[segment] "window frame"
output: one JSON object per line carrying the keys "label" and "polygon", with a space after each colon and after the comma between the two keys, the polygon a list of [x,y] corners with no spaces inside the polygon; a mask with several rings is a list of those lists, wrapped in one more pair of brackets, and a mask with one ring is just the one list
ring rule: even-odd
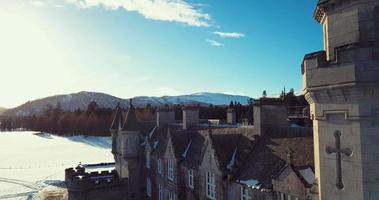
{"label": "window frame", "polygon": [[252,200],[252,197],[249,193],[249,191],[247,187],[243,186],[241,186],[241,200]]}
{"label": "window frame", "polygon": [[164,200],[164,190],[162,185],[160,183],[158,186],[158,200]]}
{"label": "window frame", "polygon": [[146,182],[147,187],[146,192],[148,197],[152,197],[152,186],[150,177],[147,177],[147,184]]}
{"label": "window frame", "polygon": [[168,172],[167,176],[169,180],[174,181],[174,160],[172,159],[168,159],[168,163],[167,166],[168,164],[167,170],[167,174]]}
{"label": "window frame", "polygon": [[159,158],[158,157],[157,164],[157,173],[161,175],[162,175],[162,160]]}
{"label": "window frame", "polygon": [[216,181],[215,174],[208,171],[206,173],[206,197],[212,200],[216,200]]}
{"label": "window frame", "polygon": [[169,191],[168,194],[168,200],[175,200],[176,198],[175,194],[173,192]]}
{"label": "window frame", "polygon": [[151,156],[149,151],[146,151],[146,168],[149,169],[151,168]]}
{"label": "window frame", "polygon": [[188,178],[188,187],[192,189],[194,189],[194,171],[193,169],[189,169],[187,174]]}

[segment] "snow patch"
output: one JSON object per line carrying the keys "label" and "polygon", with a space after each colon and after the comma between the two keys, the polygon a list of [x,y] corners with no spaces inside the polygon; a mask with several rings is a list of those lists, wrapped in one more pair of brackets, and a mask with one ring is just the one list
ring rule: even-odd
{"label": "snow patch", "polygon": [[301,175],[306,181],[309,184],[313,184],[315,180],[315,175],[313,171],[309,166],[308,168],[301,170],[299,170],[299,171]]}
{"label": "snow patch", "polygon": [[261,186],[261,184],[259,184],[259,181],[254,179],[250,179],[246,180],[240,180],[236,181],[247,186],[248,187],[255,189],[258,189],[259,190]]}
{"label": "snow patch", "polygon": [[158,147],[159,141],[155,141],[153,145],[153,149],[156,149]]}
{"label": "snow patch", "polygon": [[7,197],[10,199],[38,199],[45,194],[52,199],[63,199],[58,194],[63,194],[66,189],[62,188],[65,174],[65,168],[74,167],[81,163],[115,162],[111,153],[111,137],[105,137],[83,136],[63,137],[49,134],[39,134],[35,132],[0,132],[0,157],[2,160],[0,163],[0,199]]}
{"label": "snow patch", "polygon": [[227,169],[230,171],[234,170],[233,169],[233,167],[236,163],[235,157],[237,152],[237,147],[236,147],[233,154],[231,159],[227,166]]}
{"label": "snow patch", "polygon": [[182,157],[185,158],[187,157],[187,154],[192,143],[192,139],[187,146],[184,152],[183,151]]}

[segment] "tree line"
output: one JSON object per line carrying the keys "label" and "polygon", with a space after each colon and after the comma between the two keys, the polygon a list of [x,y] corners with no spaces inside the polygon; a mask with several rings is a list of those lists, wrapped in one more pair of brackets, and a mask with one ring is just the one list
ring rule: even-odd
{"label": "tree line", "polygon": [[[105,136],[110,135],[109,128],[111,124],[115,110],[110,108],[100,108],[96,102],[90,102],[86,110],[82,110],[78,109],[74,111],[63,110],[59,103],[55,106],[49,105],[41,114],[29,116],[0,116],[0,130],[4,131],[27,130],[50,133],[60,135],[82,135]],[[208,106],[199,106],[199,114],[201,119],[220,119],[225,121],[227,107],[223,106],[218,106],[210,105]],[[149,104],[147,106],[136,108],[136,114],[138,119],[142,121],[154,121],[157,107],[154,107]],[[237,105],[233,106],[241,116],[246,116],[247,107],[237,103]],[[177,120],[182,120],[182,109],[183,105],[177,105],[173,107]]]}
{"label": "tree line", "polygon": [[[109,128],[111,124],[115,110],[110,108],[100,108],[96,102],[90,102],[86,110],[82,110],[78,109],[74,111],[64,111],[59,103],[55,106],[49,105],[40,115],[26,116],[0,116],[0,130],[5,131],[9,131],[21,129],[42,132],[51,133],[59,135],[84,135],[105,136],[110,135]],[[229,106],[215,106],[217,105],[202,106],[198,105],[199,111],[200,119],[220,119],[221,123],[226,121],[226,112],[228,108],[233,108],[236,113],[237,122],[240,123],[247,120],[249,124],[253,124],[253,99],[250,99],[245,106],[239,102],[231,101]],[[292,89],[288,93],[284,91],[280,97],[289,110],[293,109],[296,107],[306,107],[307,104],[303,96],[296,96]],[[136,114],[138,119],[142,121],[154,121],[156,118],[156,111],[157,107],[148,104],[144,107],[140,107],[136,108]],[[182,109],[183,105],[176,105],[172,107],[174,108],[176,120],[182,120]]]}

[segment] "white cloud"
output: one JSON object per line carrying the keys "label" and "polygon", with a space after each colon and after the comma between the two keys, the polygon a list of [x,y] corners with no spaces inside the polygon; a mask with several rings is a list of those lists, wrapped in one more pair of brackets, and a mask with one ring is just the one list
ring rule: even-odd
{"label": "white cloud", "polygon": [[182,23],[190,26],[203,27],[209,27],[210,15],[199,10],[189,3],[183,0],[64,0],[65,2],[73,4],[79,8],[102,7],[107,9],[114,10],[121,8],[127,11],[132,11],[137,12],[142,15],[146,18],[156,20]]}
{"label": "white cloud", "polygon": [[223,44],[214,40],[208,39],[206,39],[206,43],[207,42],[212,46],[218,47],[225,46]]}
{"label": "white cloud", "polygon": [[46,4],[42,1],[36,0],[32,0],[28,2],[30,3],[30,4],[37,7],[41,7],[45,5]]}
{"label": "white cloud", "polygon": [[234,32],[221,32],[215,31],[217,32],[213,32],[213,34],[217,35],[224,38],[241,38],[246,36],[242,33]]}

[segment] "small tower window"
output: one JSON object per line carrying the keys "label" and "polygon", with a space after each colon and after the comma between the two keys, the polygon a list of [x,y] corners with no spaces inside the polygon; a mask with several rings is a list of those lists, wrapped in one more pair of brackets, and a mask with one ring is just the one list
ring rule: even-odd
{"label": "small tower window", "polygon": [[157,173],[161,175],[162,173],[162,160],[159,158],[157,161]]}
{"label": "small tower window", "polygon": [[148,176],[147,181],[147,196],[151,197],[152,195],[151,196],[152,192],[152,189],[151,180]]}
{"label": "small tower window", "polygon": [[147,149],[146,154],[146,168],[149,169],[150,169],[151,165],[150,153]]}
{"label": "small tower window", "polygon": [[194,189],[194,173],[193,169],[189,169],[188,172],[188,186],[193,189]]}

